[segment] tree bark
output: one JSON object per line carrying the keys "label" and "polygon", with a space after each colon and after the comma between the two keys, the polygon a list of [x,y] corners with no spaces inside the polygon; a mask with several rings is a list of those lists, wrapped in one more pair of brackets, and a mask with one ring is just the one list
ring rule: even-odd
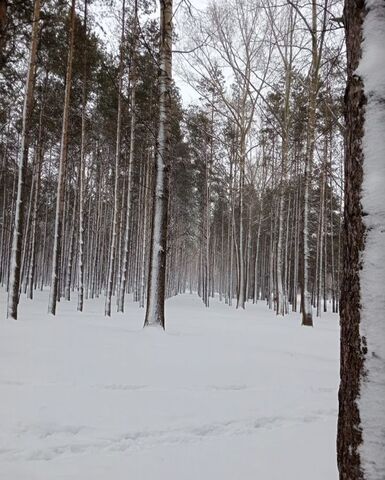
{"label": "tree bark", "polygon": [[40,0],[35,0],[29,63],[26,84],[23,112],[20,155],[18,169],[18,179],[17,196],[15,212],[15,221],[13,229],[13,237],[10,270],[7,316],[16,320],[19,300],[19,296],[21,271],[21,252],[23,241],[24,205],[25,199],[25,190],[24,186],[27,167],[30,138],[31,117],[33,106],[33,98],[35,81],[40,13]]}
{"label": "tree bark", "polygon": [[[372,66],[369,73],[364,71],[361,63],[377,61],[375,54],[377,45],[383,45],[384,37],[385,2],[381,0],[346,0],[344,13],[346,33],[348,75],[345,97],[346,139],[345,162],[345,191],[343,267],[341,283],[341,338],[339,406],[337,449],[340,480],[379,480],[385,478],[385,430],[384,393],[385,389],[384,372],[384,329],[383,314],[384,308],[383,281],[385,273],[385,257],[383,251],[385,210],[383,196],[384,175],[383,160],[385,126],[384,77],[380,85]],[[379,64],[384,65],[382,58]]]}
{"label": "tree bark", "polygon": [[109,259],[108,278],[106,289],[105,310],[105,316],[111,316],[111,301],[112,297],[116,258],[117,228],[118,202],[118,187],[119,171],[121,151],[121,120],[122,100],[123,78],[123,49],[125,25],[125,0],[123,0],[122,7],[122,23],[121,38],[120,51],[118,87],[118,103],[117,122],[116,139],[115,162],[114,202],[113,211],[113,221],[112,230]]}
{"label": "tree bark", "polygon": [[59,290],[59,283],[60,257],[62,241],[62,222],[64,203],[64,194],[65,172],[67,159],[68,137],[69,115],[70,102],[72,79],[72,72],[74,45],[75,29],[75,0],[72,0],[70,14],[69,48],[68,53],[65,91],[62,128],[60,156],[59,163],[59,169],[57,191],[56,208],[54,238],[52,268],[50,297],[49,302],[49,311],[52,315],[56,315],[56,304],[58,300]]}
{"label": "tree bark", "polygon": [[[87,45],[84,45],[84,52],[83,63],[82,108],[81,131],[81,147],[79,173],[79,226],[78,249],[78,296],[77,311],[83,311],[84,295],[84,212],[84,185],[85,163],[86,141],[86,116],[87,94]],[[87,4],[88,0],[84,0],[84,33],[85,43],[87,40]]]}
{"label": "tree bark", "polygon": [[6,39],[8,19],[8,14],[7,10],[8,4],[8,0],[0,0],[0,70],[3,68],[6,62],[6,57],[5,53],[6,45]]}
{"label": "tree bark", "polygon": [[130,145],[128,165],[127,188],[125,229],[123,250],[121,266],[121,280],[119,288],[118,305],[118,312],[123,312],[127,279],[128,275],[129,243],[130,228],[132,204],[132,176],[135,150],[136,110],[136,89],[137,79],[135,51],[137,40],[137,2],[136,0],[134,6],[133,35],[130,72],[131,96],[131,117],[130,140]]}
{"label": "tree bark", "polygon": [[160,99],[160,111],[156,161],[156,179],[152,227],[150,263],[146,317],[144,325],[159,325],[165,328],[165,317],[164,313],[165,291],[167,236],[168,210],[168,175],[170,158],[171,128],[170,122],[171,98],[172,68],[172,0],[160,0],[160,75],[159,79]]}

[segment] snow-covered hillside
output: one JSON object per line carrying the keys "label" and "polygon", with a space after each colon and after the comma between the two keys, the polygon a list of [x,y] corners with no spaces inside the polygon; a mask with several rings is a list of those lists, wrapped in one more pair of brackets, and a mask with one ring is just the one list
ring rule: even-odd
{"label": "snow-covered hillside", "polygon": [[245,313],[216,302],[207,310],[196,296],[180,296],[167,301],[167,332],[154,328],[142,329],[143,313],[136,304],[128,303],[125,314],[106,319],[102,316],[104,299],[87,301],[84,314],[76,313],[76,302],[60,302],[56,319],[47,315],[48,292],[38,293],[32,304],[23,297],[18,321],[4,320],[5,293],[1,290],[0,355],[0,475],[1,480],[128,480],[283,480],[332,480],[337,478],[335,451],[338,375],[338,316],[327,314],[317,321],[314,329],[301,327],[299,314],[278,318],[262,304],[248,305]]}

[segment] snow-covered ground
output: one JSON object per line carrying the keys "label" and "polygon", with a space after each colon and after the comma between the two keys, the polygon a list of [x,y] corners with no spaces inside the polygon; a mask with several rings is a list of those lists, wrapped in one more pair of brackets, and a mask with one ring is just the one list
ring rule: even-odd
{"label": "snow-covered ground", "polygon": [[335,447],[338,375],[338,317],[330,313],[317,320],[314,328],[301,327],[299,315],[278,318],[262,304],[248,305],[246,311],[239,311],[214,301],[208,310],[196,296],[184,295],[167,301],[167,332],[152,327],[142,330],[143,312],[135,304],[127,303],[125,315],[115,314],[110,320],[103,317],[103,299],[86,301],[84,314],[76,313],[76,302],[60,302],[57,318],[47,317],[48,292],[38,293],[33,303],[23,298],[18,321],[5,320],[5,292],[0,291],[0,480],[11,480],[154,480],[330,480],[337,479]]}

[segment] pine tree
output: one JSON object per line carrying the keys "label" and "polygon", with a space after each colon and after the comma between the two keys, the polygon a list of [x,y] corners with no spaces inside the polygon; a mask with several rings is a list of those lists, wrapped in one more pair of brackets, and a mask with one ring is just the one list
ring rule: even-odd
{"label": "pine tree", "polygon": [[36,66],[39,30],[40,10],[40,0],[35,0],[34,9],[29,63],[24,97],[23,122],[21,137],[21,145],[19,157],[18,180],[15,220],[13,234],[12,251],[10,265],[10,274],[8,296],[8,301],[7,316],[16,320],[19,300],[19,294],[21,278],[21,271],[24,218],[25,198],[25,192],[24,188],[30,142],[31,117],[32,115]]}
{"label": "pine tree", "polygon": [[148,280],[148,290],[146,315],[144,325],[159,325],[165,329],[165,315],[164,310],[165,296],[167,241],[169,180],[170,156],[171,126],[170,110],[171,106],[172,58],[172,0],[160,0],[160,35],[159,112],[159,128],[156,157],[156,174],[152,223],[150,261],[150,266]]}

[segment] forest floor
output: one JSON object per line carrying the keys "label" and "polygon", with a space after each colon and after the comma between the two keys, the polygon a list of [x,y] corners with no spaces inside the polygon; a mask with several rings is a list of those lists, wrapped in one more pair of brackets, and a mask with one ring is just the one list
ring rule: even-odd
{"label": "forest floor", "polygon": [[337,316],[329,313],[316,320],[314,328],[301,327],[298,313],[280,319],[262,303],[247,306],[246,311],[240,311],[215,301],[207,310],[197,296],[183,295],[167,301],[167,331],[154,328],[142,329],[144,311],[128,301],[125,314],[114,314],[110,320],[103,317],[104,299],[87,300],[84,314],[76,313],[76,301],[60,302],[57,318],[47,316],[48,292],[39,292],[32,303],[23,296],[18,321],[5,320],[5,292],[0,290],[0,480],[263,480],[337,480],[335,445],[337,408],[339,328]]}

